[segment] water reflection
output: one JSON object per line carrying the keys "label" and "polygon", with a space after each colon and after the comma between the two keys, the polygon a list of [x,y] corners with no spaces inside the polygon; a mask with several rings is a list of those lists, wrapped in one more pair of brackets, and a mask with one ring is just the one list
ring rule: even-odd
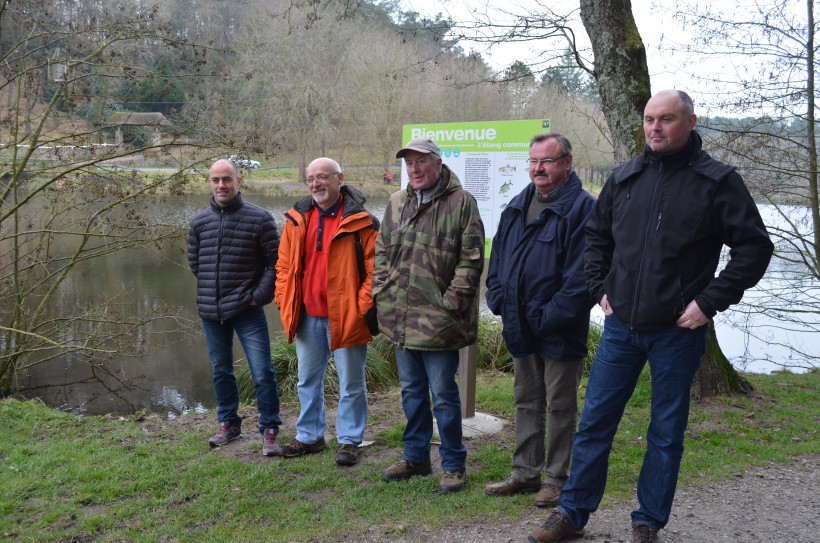
{"label": "water reflection", "polygon": [[737,368],[753,372],[769,372],[785,368],[791,371],[805,371],[815,367],[820,359],[820,347],[816,339],[820,328],[820,284],[806,272],[802,257],[796,250],[802,243],[796,243],[792,228],[796,228],[799,235],[811,239],[811,222],[808,208],[792,206],[769,206],[760,206],[761,214],[776,244],[776,252],[786,258],[773,258],[765,276],[756,287],[747,291],[741,303],[730,311],[718,315],[715,321],[716,329],[723,351]]}
{"label": "water reflection", "polygon": [[[171,315],[139,328],[128,338],[128,347],[138,355],[114,358],[96,366],[64,355],[51,362],[33,366],[21,379],[26,395],[39,397],[47,404],[86,414],[125,413],[141,409],[151,409],[171,416],[215,407],[210,365],[195,302],[195,279],[188,266],[185,240],[163,246],[161,253],[132,249],[97,259],[83,268],[79,268],[70,280],[61,285],[60,304],[64,306],[91,304],[116,295],[115,301],[109,305],[109,310],[126,316],[146,319],[161,313]],[[175,227],[185,233],[193,213],[208,203],[205,196],[172,196],[156,200],[144,210],[156,223]],[[254,197],[248,199],[270,210],[281,230],[284,212],[292,206],[293,199]],[[266,309],[271,336],[281,332],[278,311],[272,303]],[[236,357],[244,356],[238,341],[235,346]]]}

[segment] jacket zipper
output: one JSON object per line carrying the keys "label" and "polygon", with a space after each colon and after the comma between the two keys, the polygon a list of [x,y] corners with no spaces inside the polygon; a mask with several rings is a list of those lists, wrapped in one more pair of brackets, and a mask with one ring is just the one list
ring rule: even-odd
{"label": "jacket zipper", "polygon": [[[630,330],[634,332],[637,318],[638,308],[638,300],[644,267],[644,263],[650,231],[654,214],[652,211],[654,207],[663,172],[663,163],[661,162],[658,169],[658,173],[650,204],[650,211],[648,216],[644,234],[643,243],[633,295],[632,306],[632,311],[630,321]],[[659,229],[663,211],[659,211],[657,219],[656,230]]]}
{"label": "jacket zipper", "polygon": [[224,321],[221,315],[221,293],[220,284],[221,258],[222,254],[221,252],[223,237],[223,230],[225,215],[224,209],[220,209],[220,220],[218,236],[217,254],[216,277],[216,292],[217,314],[218,315],[220,324],[224,324]]}

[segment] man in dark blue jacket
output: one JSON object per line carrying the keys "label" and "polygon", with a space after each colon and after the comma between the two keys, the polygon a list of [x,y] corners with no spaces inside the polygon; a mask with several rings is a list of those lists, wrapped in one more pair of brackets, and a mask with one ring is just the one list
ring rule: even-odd
{"label": "man in dark blue jacket", "polygon": [[584,228],[595,199],[582,188],[582,183],[573,170],[572,146],[564,136],[554,133],[535,136],[530,144],[529,173],[532,183],[512,200],[502,214],[493,242],[487,280],[487,305],[493,313],[502,317],[504,339],[514,361],[515,433],[516,445],[512,460],[512,473],[507,480],[485,486],[485,493],[490,496],[504,496],[523,493],[537,493],[535,502],[538,507],[555,506],[568,474],[577,419],[577,395],[587,343],[590,310],[593,304],[588,292],[583,269]]}
{"label": "man in dark blue jacket", "polygon": [[[669,90],[654,95],[645,106],[643,121],[646,143],[645,152],[616,168],[603,189],[588,222],[585,267],[590,292],[605,313],[605,326],[589,379],[583,412],[574,445],[572,470],[557,508],[541,527],[530,534],[530,542],[551,543],[583,533],[590,514],[597,509],[604,492],[612,442],[627,402],[648,359],[652,389],[651,410],[645,454],[637,485],[638,508],[632,514],[633,543],[656,543],[658,531],[668,523],[675,492],[689,412],[690,387],[705,350],[709,319],[740,300],[745,290],[757,284],[768,266],[773,247],[754,201],[734,168],[711,158],[702,148],[692,99],[683,91]],[[723,245],[730,247],[728,263],[715,275]]]}
{"label": "man in dark blue jacket", "polygon": [[197,305],[202,322],[211,363],[218,407],[219,431],[208,441],[212,447],[221,446],[240,437],[242,420],[238,413],[239,395],[233,368],[233,337],[236,332],[244,351],[256,386],[257,407],[260,415],[259,430],[263,437],[263,455],[274,456],[280,452],[277,436],[281,421],[279,415],[280,405],[276,377],[271,361],[269,332],[263,306],[273,301],[279,239],[279,235],[272,216],[268,211],[244,201],[240,192],[242,180],[235,164],[228,160],[217,160],[210,169],[209,176],[212,195],[209,207],[198,212],[192,220],[189,232],[188,257],[191,269],[197,279]]}

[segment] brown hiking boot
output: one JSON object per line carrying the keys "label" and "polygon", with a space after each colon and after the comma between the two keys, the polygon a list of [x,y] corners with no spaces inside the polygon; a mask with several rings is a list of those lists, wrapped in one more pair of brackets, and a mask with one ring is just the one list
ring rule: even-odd
{"label": "brown hiking boot", "polygon": [[548,483],[544,483],[538,492],[535,499],[535,506],[543,508],[558,506],[561,489],[555,485]]}
{"label": "brown hiking boot", "polygon": [[298,457],[308,454],[313,454],[322,452],[326,447],[326,443],[323,436],[319,440],[311,444],[307,444],[295,439],[288,444],[281,447],[281,456],[288,458]]}
{"label": "brown hiking boot", "polygon": [[634,525],[632,531],[632,543],[658,543],[658,531],[646,525]]}
{"label": "brown hiking boot", "polygon": [[335,461],[338,466],[354,466],[358,461],[359,454],[358,453],[358,446],[351,444],[340,444],[336,452]]}
{"label": "brown hiking boot", "polygon": [[544,523],[538,528],[529,533],[528,542],[533,543],[555,543],[565,538],[572,538],[584,536],[584,528],[576,528],[563,513],[558,510],[553,510]]}
{"label": "brown hiking boot", "polygon": [[278,430],[269,428],[264,430],[263,435],[263,441],[262,454],[266,456],[277,456],[281,455],[281,447],[277,441],[278,434]]}
{"label": "brown hiking boot", "polygon": [[241,426],[235,424],[233,425],[228,421],[226,421],[221,423],[220,427],[216,434],[215,434],[209,438],[209,445],[212,447],[218,447],[240,438],[241,434]]}
{"label": "brown hiking boot", "polygon": [[492,483],[485,486],[485,495],[490,496],[508,496],[520,494],[525,494],[538,492],[541,487],[540,481],[528,482],[521,482],[511,476],[504,481],[499,483]]}
{"label": "brown hiking boot", "polygon": [[382,479],[388,482],[406,480],[415,476],[426,476],[432,474],[432,467],[430,462],[422,463],[415,463],[404,459],[384,470]]}
{"label": "brown hiking boot", "polygon": [[443,494],[446,493],[460,492],[464,489],[467,479],[465,470],[453,470],[449,471],[445,471],[440,480],[439,492]]}

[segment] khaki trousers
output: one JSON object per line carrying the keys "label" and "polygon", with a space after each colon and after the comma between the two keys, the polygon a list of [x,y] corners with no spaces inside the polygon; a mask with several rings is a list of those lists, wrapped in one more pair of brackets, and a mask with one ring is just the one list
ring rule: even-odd
{"label": "khaki trousers", "polygon": [[545,472],[543,482],[562,487],[568,476],[578,415],[578,392],[583,364],[582,360],[561,361],[539,354],[533,354],[520,358],[514,358],[514,396],[516,405],[515,426],[515,437],[516,445],[512,460],[512,476],[521,483],[541,480],[541,471]]}

